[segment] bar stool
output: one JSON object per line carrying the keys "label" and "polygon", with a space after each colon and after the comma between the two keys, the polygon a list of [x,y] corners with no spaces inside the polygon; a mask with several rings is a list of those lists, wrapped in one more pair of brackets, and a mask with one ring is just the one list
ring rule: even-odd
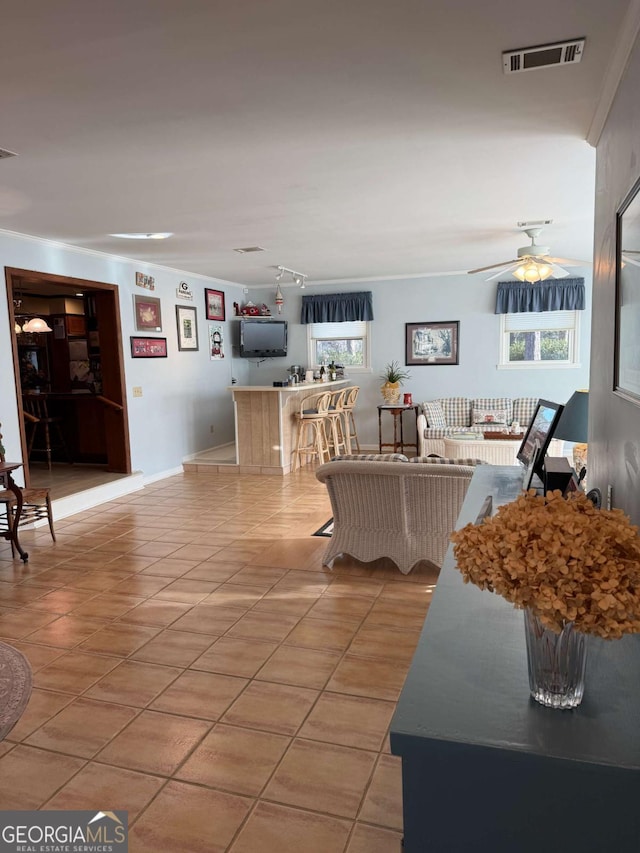
{"label": "bar stool", "polygon": [[329,408],[332,396],[331,392],[325,392],[304,398],[300,404],[300,409],[296,414],[298,425],[297,438],[292,469],[295,470],[297,461],[297,468],[302,466],[301,456],[314,457],[321,463],[330,460],[329,444],[326,430]]}
{"label": "bar stool", "polygon": [[[52,451],[59,448],[63,450],[68,462],[73,463],[61,428],[62,418],[49,416],[46,395],[39,395],[27,393],[23,395],[23,407],[25,414],[32,425],[30,437],[28,443],[28,459],[31,460],[33,453],[45,453],[48,469],[52,470]],[[41,429],[40,441],[42,441],[42,446],[34,446],[36,434]],[[56,442],[52,441],[52,430],[56,435]]]}
{"label": "bar stool", "polygon": [[339,389],[331,393],[331,397],[327,419],[329,423],[329,442],[330,456],[337,456],[343,453],[348,453],[344,425],[344,402],[346,389]]}
{"label": "bar stool", "polygon": [[355,442],[356,450],[360,454],[360,448],[354,416],[354,410],[357,398],[360,390],[360,386],[351,386],[343,389],[344,393],[342,408],[343,412],[344,432],[346,451],[349,455],[352,450],[352,442]]}

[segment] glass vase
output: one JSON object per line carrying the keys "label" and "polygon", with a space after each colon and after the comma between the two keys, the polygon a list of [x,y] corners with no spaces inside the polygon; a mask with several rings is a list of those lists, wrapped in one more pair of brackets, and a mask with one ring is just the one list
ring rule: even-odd
{"label": "glass vase", "polygon": [[575,630],[573,622],[567,623],[559,634],[545,627],[532,610],[525,608],[524,612],[530,692],[532,697],[541,704],[547,707],[562,709],[569,709],[577,707],[583,699],[587,648],[587,635]]}

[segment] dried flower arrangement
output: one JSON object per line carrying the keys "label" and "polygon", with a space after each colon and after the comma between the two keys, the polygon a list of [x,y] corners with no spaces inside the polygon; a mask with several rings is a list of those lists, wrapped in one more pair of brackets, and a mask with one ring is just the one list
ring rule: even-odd
{"label": "dried flower arrangement", "polygon": [[466,581],[499,594],[519,608],[530,608],[547,627],[558,633],[568,622],[573,622],[575,630],[609,639],[617,639],[628,633],[640,632],[640,539],[637,528],[621,510],[598,510],[583,493],[574,493],[564,500],[559,490],[540,497],[530,490],[512,502],[499,508],[497,514],[478,525],[469,524],[451,535],[458,567]]}

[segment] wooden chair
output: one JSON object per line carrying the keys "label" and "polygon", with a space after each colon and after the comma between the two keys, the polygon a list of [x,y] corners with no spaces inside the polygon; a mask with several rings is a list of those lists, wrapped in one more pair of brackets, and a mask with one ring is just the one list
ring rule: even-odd
{"label": "wooden chair", "polygon": [[328,435],[330,456],[337,456],[351,452],[349,447],[348,449],[344,427],[344,402],[346,389],[339,389],[331,393],[331,398],[329,408],[327,415],[328,425]]}
{"label": "wooden chair", "polygon": [[330,460],[329,444],[326,429],[332,394],[328,391],[305,398],[300,402],[300,408],[296,415],[298,426],[296,446],[293,452],[294,456],[292,468],[294,471],[296,466],[301,467],[301,457],[316,458],[320,463]]}
{"label": "wooden chair", "polygon": [[[60,425],[63,419],[57,417],[50,417],[48,409],[46,395],[25,393],[23,397],[23,407],[25,418],[31,425],[31,432],[28,441],[28,457],[30,461],[34,453],[45,453],[48,469],[52,470],[52,451],[59,448],[63,450],[69,463],[73,463]],[[39,432],[42,446],[34,446],[36,437]],[[56,439],[55,444],[52,439],[52,433],[55,433]]]}
{"label": "wooden chair", "polygon": [[347,455],[352,452],[352,444],[355,442],[356,452],[360,454],[360,449],[354,415],[355,406],[360,389],[360,386],[351,386],[344,389],[344,395],[342,407],[344,424],[344,435]]}
{"label": "wooden chair", "polygon": [[[40,520],[47,519],[53,541],[56,542],[53,520],[50,492],[49,487],[22,489],[23,497],[23,504],[19,522],[19,527],[30,524]],[[7,530],[14,522],[17,505],[16,496],[8,490],[0,490],[0,526]],[[4,448],[2,444],[2,436],[0,432],[0,463],[5,461]],[[12,542],[12,556],[14,550]]]}

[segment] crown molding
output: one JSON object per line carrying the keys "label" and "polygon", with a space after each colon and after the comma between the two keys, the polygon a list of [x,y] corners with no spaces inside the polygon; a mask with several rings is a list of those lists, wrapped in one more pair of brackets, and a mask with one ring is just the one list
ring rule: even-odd
{"label": "crown molding", "polygon": [[598,143],[634,46],[640,31],[640,0],[630,0],[629,4],[621,25],[609,65],[605,74],[597,106],[585,140],[595,148]]}
{"label": "crown molding", "polygon": [[136,265],[145,269],[149,268],[170,273],[180,277],[202,280],[206,282],[242,288],[247,286],[243,284],[197,273],[148,261],[77,246],[46,238],[0,228],[0,237],[5,236],[15,239],[37,243],[83,255],[118,261]]}

